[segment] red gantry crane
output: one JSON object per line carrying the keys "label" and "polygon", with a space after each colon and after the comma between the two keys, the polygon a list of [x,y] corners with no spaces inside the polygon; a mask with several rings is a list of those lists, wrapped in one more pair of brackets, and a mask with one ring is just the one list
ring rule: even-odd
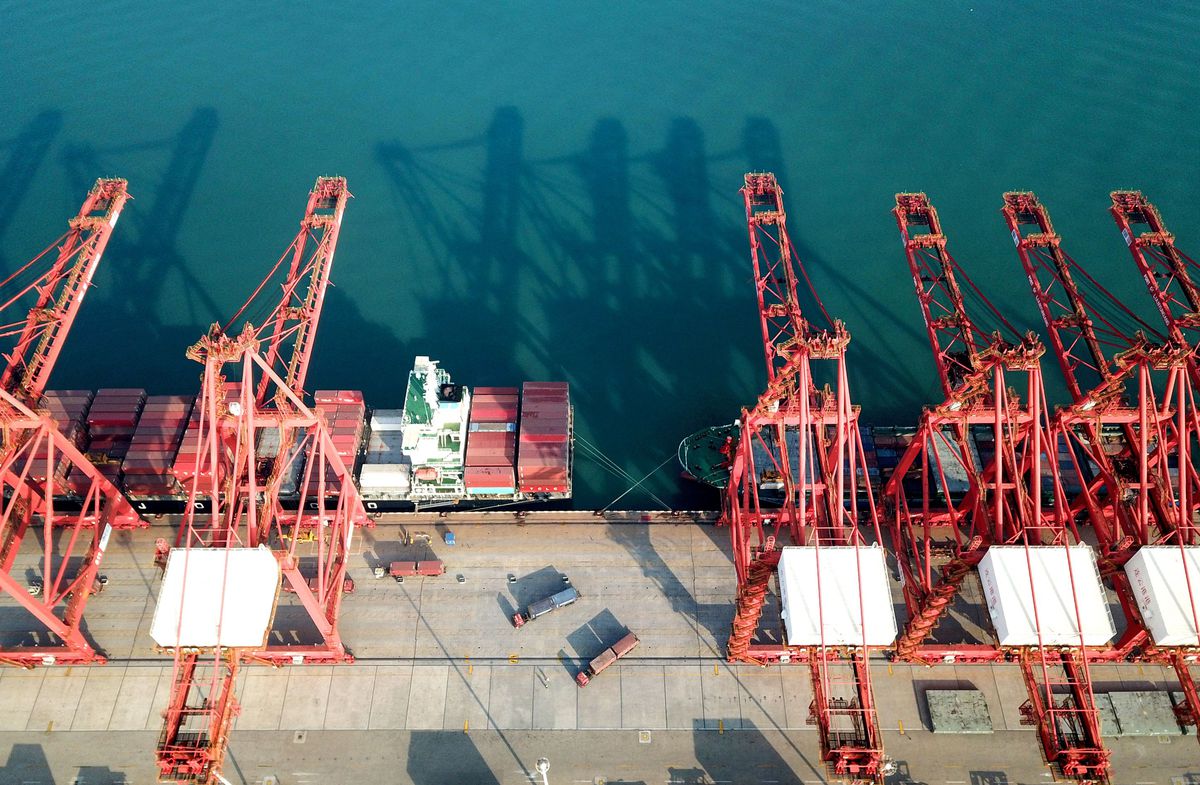
{"label": "red gantry crane", "polygon": [[[1169,543],[1190,544],[1197,541],[1195,514],[1197,477],[1188,455],[1188,445],[1195,440],[1192,384],[1188,372],[1191,348],[1177,339],[1168,341],[1092,278],[1081,265],[1064,252],[1047,210],[1034,193],[1005,193],[1004,213],[1072,398],[1072,405],[1060,412],[1060,430],[1069,440],[1071,465],[1081,478],[1087,474],[1080,453],[1090,461],[1096,476],[1082,485],[1071,511],[1085,513],[1102,548],[1130,625],[1116,648],[1123,658],[1146,644],[1147,634],[1131,589],[1119,570],[1140,546]],[[1182,470],[1174,477],[1169,469],[1177,456]],[[1118,322],[1132,324],[1139,332],[1131,336]],[[1091,295],[1088,299],[1076,279],[1082,279]],[[1165,396],[1156,393],[1160,375]]]}
{"label": "red gantry crane", "polygon": [[[1110,755],[1103,745],[1088,666],[1082,594],[1089,575],[1081,571],[1087,557],[1071,546],[1082,542],[1067,509],[1058,465],[1049,459],[1056,451],[1040,369],[1041,344],[1033,334],[1021,335],[984,296],[949,253],[937,213],[924,193],[898,193],[894,209],[946,401],[923,412],[918,432],[884,489],[894,517],[893,533],[910,618],[895,647],[899,658],[923,663],[995,661],[1015,657],[1020,663],[1030,698],[1022,710],[1038,730],[1046,761],[1064,775],[1081,782],[1106,782]],[[995,626],[1006,628],[999,645],[945,645],[925,643],[971,571],[986,566],[993,577],[984,587]],[[989,334],[967,311],[962,282],[1001,328]],[[1010,376],[1026,375],[1025,396],[1007,386]],[[1051,629],[1055,613],[1072,633]],[[1101,615],[1106,613],[1098,588],[1093,587]],[[992,455],[984,459],[980,443],[990,443]],[[912,484],[905,479],[911,469],[918,479]],[[914,503],[909,497],[912,488],[920,499]]]}
{"label": "red gantry crane", "polygon": [[[743,410],[738,438],[732,448],[730,480],[724,493],[722,522],[730,526],[738,585],[736,612],[727,652],[729,661],[763,664],[807,661],[811,670],[814,693],[810,720],[819,727],[823,758],[835,774],[859,781],[880,782],[888,769],[871,688],[868,636],[885,630],[868,630],[867,621],[879,610],[878,596],[864,597],[862,577],[881,549],[868,546],[866,536],[882,541],[870,484],[859,489],[855,476],[867,476],[857,408],[850,401],[845,356],[850,337],[843,324],[829,318],[789,240],[781,190],[773,174],[746,174],[743,190],[767,370],[767,388],[753,408]],[[783,597],[786,638],[763,644],[754,642],[772,577],[779,577],[781,595],[787,595],[779,565],[789,550],[803,553],[811,583],[802,587],[806,596]],[[814,327],[799,306],[797,269],[814,295],[822,328]],[[815,386],[813,363],[831,366],[835,388]],[[857,579],[857,597],[838,593],[838,570]],[[884,646],[894,640],[894,621],[885,582],[882,602],[892,625]],[[836,616],[848,617],[851,623],[832,633],[846,637],[829,640]],[[808,611],[812,629],[804,640],[802,612]]]}
{"label": "red gantry crane", "polygon": [[[326,422],[305,403],[303,387],[348,193],[345,178],[322,177],[312,190],[299,234],[268,277],[233,318],[240,319],[290,257],[281,299],[257,329],[248,323],[239,334],[217,325],[187,355],[204,365],[198,427],[192,434],[199,456],[189,487],[189,503],[176,547],[170,553],[155,621],[159,642],[175,652],[173,686],[157,753],[161,781],[197,783],[218,782],[237,706],[233,687],[240,662],[295,664],[352,662],[336,628],[342,594],[353,585],[345,571],[354,528],[368,522],[350,471],[339,457]],[[271,640],[268,627],[275,610],[281,575],[284,588],[297,597],[320,640],[311,642]],[[289,477],[296,483],[300,511],[316,500],[314,515],[285,510],[280,501],[281,489]],[[310,538],[304,560],[316,563],[312,578],[300,572],[300,543]],[[338,487],[336,503],[328,503],[330,482]]]}
{"label": "red gantry crane", "polygon": [[1197,514],[1200,507],[1200,487],[1195,464],[1197,443],[1200,439],[1200,419],[1196,411],[1195,389],[1200,382],[1200,364],[1195,353],[1200,343],[1200,292],[1192,278],[1197,263],[1176,248],[1173,235],[1168,231],[1157,208],[1139,191],[1116,191],[1111,194],[1110,211],[1153,299],[1172,342],[1188,349],[1185,358],[1190,385],[1178,380],[1163,396],[1175,406],[1172,461],[1166,473],[1174,504],[1175,517],[1170,539],[1177,546],[1183,567],[1180,571],[1183,581],[1175,581],[1178,594],[1174,601],[1185,606],[1183,622],[1191,627],[1179,645],[1171,650],[1167,658],[1176,670],[1186,701],[1176,709],[1182,724],[1196,726],[1200,738],[1200,699],[1190,667],[1200,660],[1200,581],[1196,580],[1196,565],[1200,563],[1200,531],[1197,527]]}
{"label": "red gantry crane", "polygon": [[[0,283],[0,310],[13,309],[32,294],[37,299],[23,320],[0,327],[0,336],[18,336],[0,379],[0,506],[0,588],[46,630],[34,632],[33,644],[0,648],[0,663],[23,666],[105,662],[81,630],[85,606],[98,581],[98,571],[112,529],[145,525],[120,492],[83,455],[80,444],[60,431],[57,423],[38,407],[50,376],[128,196],[125,179],[99,179],[62,237]],[[31,568],[39,575],[32,591],[13,576],[16,569]],[[25,545],[34,559],[19,563]],[[27,544],[27,536],[38,526],[42,531]],[[54,259],[48,270],[41,270],[46,258]]]}

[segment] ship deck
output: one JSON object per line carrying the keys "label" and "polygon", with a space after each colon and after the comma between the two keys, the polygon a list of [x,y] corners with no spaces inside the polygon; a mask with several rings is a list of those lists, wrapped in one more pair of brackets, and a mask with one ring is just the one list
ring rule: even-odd
{"label": "ship deck", "polygon": [[[465,523],[468,519],[410,518],[407,525],[384,523],[357,536],[350,571],[358,587],[343,603],[341,634],[358,661],[351,666],[244,667],[238,686],[242,710],[232,737],[232,782],[256,783],[273,773],[286,782],[345,782],[347,770],[364,780],[444,782],[433,748],[453,756],[459,782],[528,782],[533,760],[549,753],[555,782],[816,782],[823,781],[815,728],[807,723],[811,692],[807,668],[730,666],[721,657],[732,613],[733,579],[725,531],[703,523],[642,522],[636,515],[618,523]],[[107,666],[0,670],[0,782],[151,782],[155,739],[171,676],[170,659],[154,652],[147,633],[160,573],[152,564],[153,543],[167,528],[115,533],[103,566],[109,586],[88,603],[86,629],[111,658]],[[901,783],[1048,782],[1033,729],[1020,723],[1025,691],[1018,668],[1010,665],[913,667],[878,661],[873,667],[878,711],[888,753],[903,762]],[[1200,782],[1196,739],[1181,733],[1150,738],[1110,738],[1116,783]],[[987,700],[993,733],[954,737],[952,746],[931,732],[923,696],[927,689],[980,689]],[[1097,691],[1173,690],[1173,674],[1154,666],[1122,665],[1092,668]],[[572,680],[579,667],[629,629],[641,639],[638,648],[581,690]],[[580,593],[581,600],[514,630],[509,619],[518,608],[562,588],[562,573]],[[404,557],[443,559],[448,573],[437,578],[373,579],[371,568]],[[304,637],[289,611],[290,595],[283,595],[275,626],[280,635]],[[0,606],[0,636],[24,633],[15,608]],[[441,543],[446,524],[455,530],[457,545]],[[973,617],[964,611],[961,628],[969,631]],[[86,761],[90,778],[75,780]]]}

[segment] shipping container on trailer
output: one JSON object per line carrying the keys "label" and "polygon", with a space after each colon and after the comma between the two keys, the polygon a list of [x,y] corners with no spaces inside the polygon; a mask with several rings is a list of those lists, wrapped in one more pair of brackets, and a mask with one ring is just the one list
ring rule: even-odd
{"label": "shipping container on trailer", "polygon": [[634,649],[640,640],[631,631],[588,663],[584,670],[577,674],[576,679],[578,686],[584,687],[601,672]]}
{"label": "shipping container on trailer", "polygon": [[569,587],[550,596],[537,601],[529,605],[525,611],[514,614],[512,618],[514,626],[519,630],[526,623],[560,608],[575,603],[581,596],[574,587]]}

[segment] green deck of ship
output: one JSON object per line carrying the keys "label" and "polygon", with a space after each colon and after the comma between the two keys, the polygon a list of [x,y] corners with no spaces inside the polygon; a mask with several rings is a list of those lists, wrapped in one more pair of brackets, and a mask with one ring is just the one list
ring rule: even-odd
{"label": "green deck of ship", "polygon": [[725,446],[730,439],[736,439],[737,429],[733,424],[710,427],[689,435],[679,444],[678,457],[682,468],[696,480],[720,489],[727,485],[729,472],[728,455]]}

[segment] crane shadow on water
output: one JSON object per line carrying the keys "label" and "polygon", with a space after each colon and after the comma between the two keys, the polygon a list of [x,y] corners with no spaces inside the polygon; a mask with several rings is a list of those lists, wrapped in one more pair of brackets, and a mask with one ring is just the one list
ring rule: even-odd
{"label": "crane shadow on water", "polygon": [[[127,381],[127,368],[114,368],[112,347],[141,347],[150,342],[179,347],[179,363],[166,373],[156,364],[157,376],[169,383],[197,376],[182,360],[183,350],[199,336],[206,325],[222,317],[222,309],[194,274],[194,263],[179,250],[179,233],[194,198],[220,123],[216,109],[199,106],[176,133],[164,138],[135,141],[101,148],[85,141],[72,143],[63,150],[62,161],[73,189],[85,193],[97,176],[124,176],[135,199],[126,209],[120,228],[114,232],[97,275],[97,291],[80,314],[70,347],[71,363],[65,363],[74,378],[87,379],[89,388]],[[174,315],[184,324],[167,324],[162,317],[163,310],[176,302],[181,305]]]}
{"label": "crane shadow on water", "polygon": [[[46,110],[38,114],[27,123],[12,138],[0,140],[0,150],[7,153],[6,161],[0,169],[0,182],[4,182],[4,187],[0,192],[0,247],[2,247],[18,208],[48,153],[63,124],[63,114],[56,110]],[[8,271],[9,265],[0,253],[0,271]]]}
{"label": "crane shadow on water", "polygon": [[[578,412],[577,431],[586,438],[603,433],[600,446],[672,443],[702,422],[679,423],[658,415],[686,400],[687,410],[723,422],[735,417],[738,404],[751,402],[761,386],[752,372],[759,347],[743,217],[736,183],[714,183],[711,165],[743,158],[750,169],[773,169],[785,184],[787,176],[779,131],[767,117],[747,118],[739,148],[715,155],[707,151],[704,131],[692,117],[678,116],[669,122],[662,147],[634,152],[622,121],[611,116],[597,119],[578,151],[542,158],[529,157],[525,121],[517,107],[500,106],[482,130],[445,143],[421,145],[393,139],[378,143],[375,156],[392,186],[401,220],[411,237],[404,262],[425,282],[417,296],[425,320],[418,341],[433,342],[461,374],[565,378],[572,383]],[[864,342],[850,349],[862,360],[851,363],[851,375],[880,399],[910,400],[918,386],[906,364],[889,362],[890,347],[868,350]],[[866,318],[890,312],[871,291],[806,247],[801,253]],[[577,497],[599,499],[626,479],[606,480],[599,469],[588,469],[577,480]],[[672,504],[701,499],[671,476],[657,476],[646,487]],[[622,456],[618,462],[632,477],[654,465],[642,456]],[[888,326],[903,341],[921,339],[916,329]],[[455,330],[439,329],[450,318]]]}

